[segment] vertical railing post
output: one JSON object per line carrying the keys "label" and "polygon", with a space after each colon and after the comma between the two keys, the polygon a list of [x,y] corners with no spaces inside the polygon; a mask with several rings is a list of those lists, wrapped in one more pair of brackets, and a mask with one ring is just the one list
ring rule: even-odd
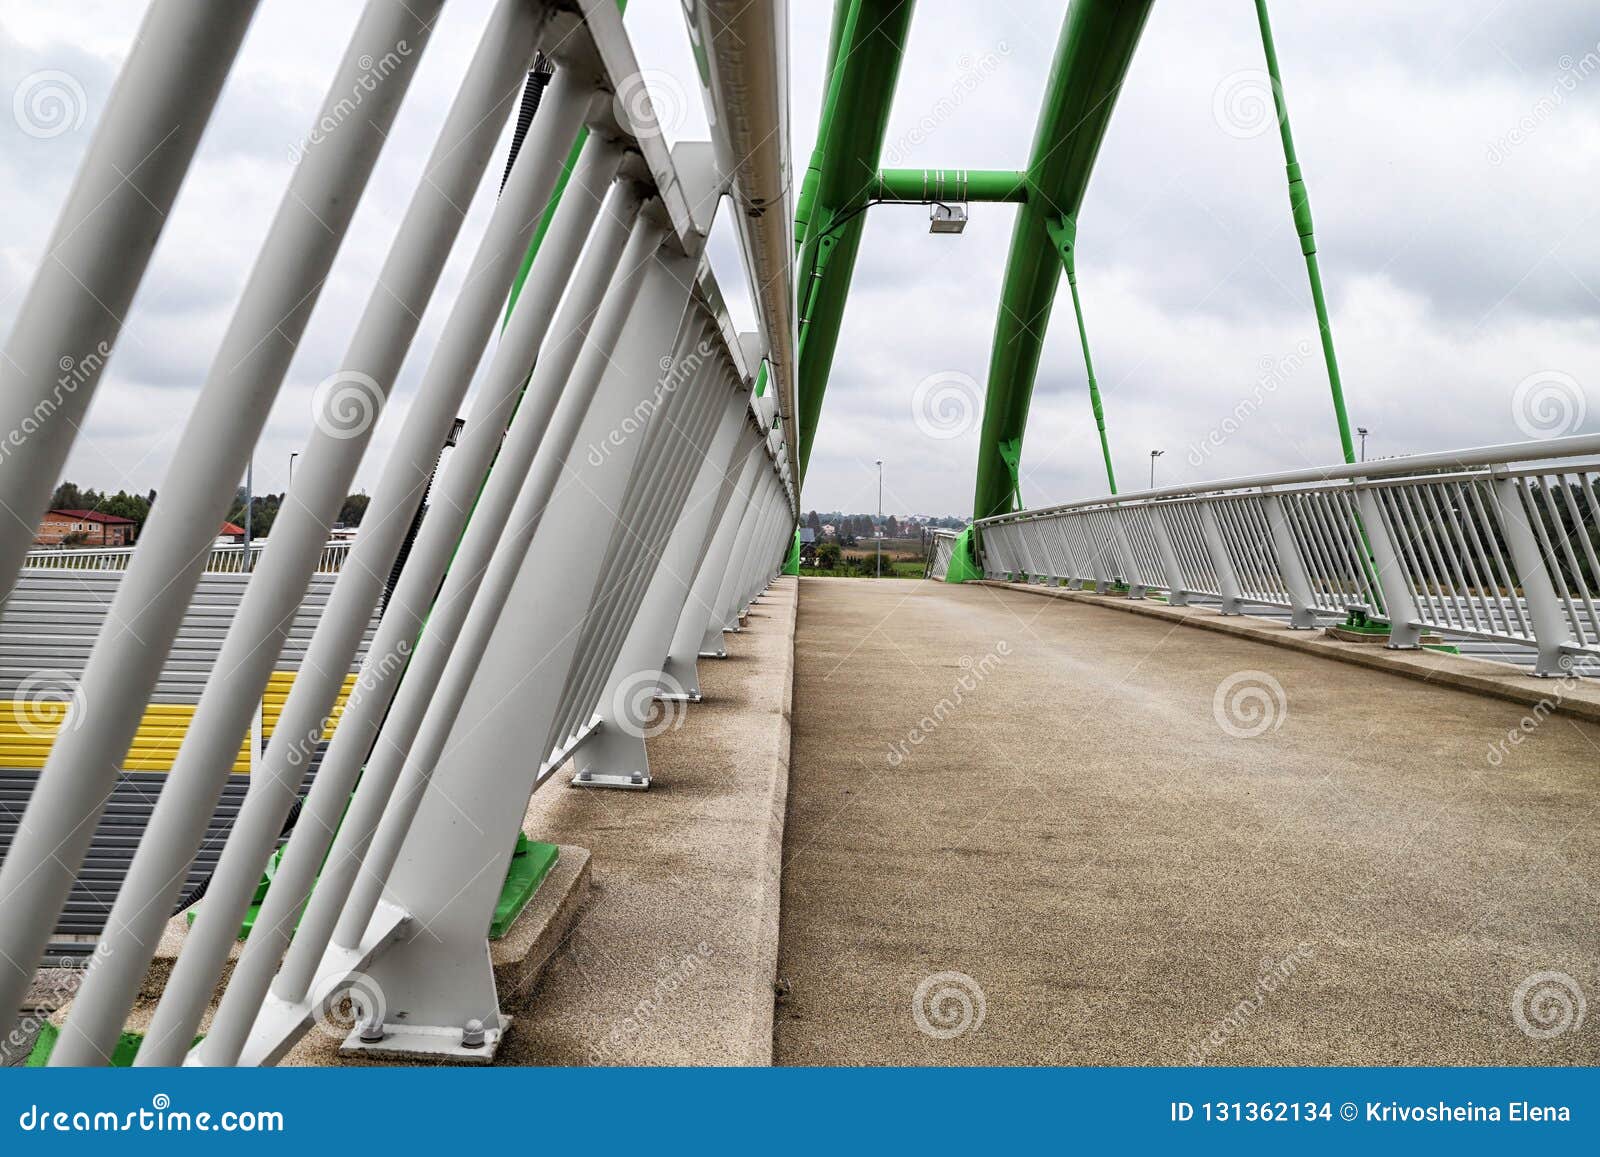
{"label": "vertical railing post", "polygon": [[1534,674],[1543,677],[1561,674],[1570,667],[1562,662],[1568,646],[1576,641],[1554,585],[1547,560],[1530,521],[1539,515],[1531,508],[1525,480],[1506,476],[1502,468],[1495,472],[1490,489],[1502,531],[1528,607],[1537,646]]}
{"label": "vertical railing post", "polygon": [[1220,613],[1229,616],[1242,614],[1242,593],[1235,568],[1212,503],[1204,500],[1198,506],[1205,545],[1218,581],[1218,592],[1221,597]]}
{"label": "vertical railing post", "polygon": [[1158,503],[1152,503],[1150,507],[1152,531],[1168,585],[1168,603],[1172,606],[1188,605],[1189,599],[1182,571],[1165,518],[1164,507]]}
{"label": "vertical railing post", "polygon": [[1264,492],[1262,500],[1272,539],[1273,552],[1292,605],[1291,629],[1313,629],[1317,626],[1316,610],[1312,586],[1296,541],[1278,495]]}

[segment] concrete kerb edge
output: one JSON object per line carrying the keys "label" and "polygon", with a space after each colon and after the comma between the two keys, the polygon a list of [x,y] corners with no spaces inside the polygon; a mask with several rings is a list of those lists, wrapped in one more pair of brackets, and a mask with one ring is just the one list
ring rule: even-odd
{"label": "concrete kerb edge", "polygon": [[1226,618],[1204,608],[1173,607],[1064,588],[991,580],[977,580],[981,585],[1045,596],[1162,620],[1394,674],[1436,686],[1465,691],[1600,723],[1600,688],[1579,687],[1581,694],[1550,694],[1558,680],[1539,679],[1500,664],[1433,651],[1392,651],[1367,644],[1343,643],[1311,631],[1291,632],[1287,626],[1247,616]]}
{"label": "concrete kerb edge", "polygon": [[780,920],[781,884],[788,787],[792,756],[791,739],[794,674],[794,647],[799,597],[799,581],[793,576],[782,576],[774,582],[788,588],[789,597],[777,605],[784,609],[770,616],[786,634],[781,650],[783,667],[777,715],[770,756],[773,768],[768,809],[768,828],[760,894],[754,915],[760,956],[757,974],[764,979],[765,990],[756,994],[747,1046],[747,1064],[755,1066],[772,1066],[774,1051],[774,1016],[773,987],[777,979]]}

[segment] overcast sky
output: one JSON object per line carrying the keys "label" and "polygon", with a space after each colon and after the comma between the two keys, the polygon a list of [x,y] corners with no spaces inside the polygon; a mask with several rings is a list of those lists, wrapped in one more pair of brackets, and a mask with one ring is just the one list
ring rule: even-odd
{"label": "overcast sky", "polygon": [[[1369,454],[1389,455],[1600,429],[1600,7],[1593,0],[1280,3],[1273,16],[1292,120],[1308,186],[1352,423],[1370,428]],[[1335,461],[1340,454],[1300,250],[1292,225],[1253,6],[1245,0],[1165,0],[1154,6],[1079,218],[1079,276],[1121,489],[1145,484],[1154,447],[1163,484]],[[142,491],[157,486],[291,170],[291,146],[305,135],[360,8],[356,0],[265,0],[163,236],[66,472],[77,483]],[[806,508],[868,510],[876,504],[875,458],[885,458],[885,509],[896,514],[970,512],[979,410],[1014,209],[979,204],[963,236],[928,236],[925,209],[899,205],[871,210],[804,498]],[[0,82],[12,115],[0,117],[0,328],[7,332],[144,8],[131,0],[0,0]],[[897,166],[1023,168],[1065,4],[1038,0],[920,0],[889,125],[887,154]],[[257,450],[257,490],[279,490],[310,425],[311,391],[338,363],[490,6],[489,0],[450,0]],[[1071,308],[1063,290],[1041,367],[1022,459],[1023,495],[1030,506],[1105,492]],[[631,0],[627,22],[671,140],[705,136],[679,0]],[[486,220],[497,178],[480,192],[357,480],[373,485]],[[802,173],[814,138],[830,4],[791,0],[794,170]],[[738,321],[754,326],[728,231],[713,237],[713,259]],[[28,102],[45,82],[67,99],[52,113]]]}

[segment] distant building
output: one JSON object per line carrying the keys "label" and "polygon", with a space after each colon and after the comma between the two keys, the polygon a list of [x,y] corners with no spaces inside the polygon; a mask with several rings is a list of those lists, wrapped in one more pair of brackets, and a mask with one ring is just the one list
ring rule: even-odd
{"label": "distant building", "polygon": [[46,514],[35,537],[35,544],[47,546],[82,545],[113,547],[129,545],[133,542],[137,524],[131,519],[90,510],[72,509],[56,509]]}
{"label": "distant building", "polygon": [[835,524],[823,524],[821,529],[823,537],[828,538],[836,537],[837,532]]}
{"label": "distant building", "polygon": [[233,523],[225,521],[218,530],[217,544],[242,543],[246,532],[243,527]]}

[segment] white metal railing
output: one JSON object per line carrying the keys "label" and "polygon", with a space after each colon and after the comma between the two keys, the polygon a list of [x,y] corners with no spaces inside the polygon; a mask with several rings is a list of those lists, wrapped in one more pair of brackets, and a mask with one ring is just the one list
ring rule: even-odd
{"label": "white metal railing", "polygon": [[946,577],[953,554],[956,538],[955,532],[946,530],[934,530],[931,535],[930,552],[925,577],[934,580],[942,580]]}
{"label": "white metal railing", "polygon": [[[23,569],[119,572],[127,569],[136,547],[110,548],[42,548],[27,553]],[[249,566],[246,565],[246,552],[243,544],[225,544],[212,547],[207,556],[203,573],[218,574],[237,574],[255,570],[268,541],[259,539],[252,542],[249,551]],[[327,542],[317,557],[314,574],[337,574],[351,551],[352,539],[341,539]]]}
{"label": "white metal railing", "polygon": [[[260,550],[210,546],[222,503],[245,466],[444,0],[367,0],[176,449],[137,550],[33,553],[29,566],[122,571],[101,632],[0,869],[0,1008],[19,1009],[195,591],[201,569],[249,571],[208,679],[52,1054],[51,1064],[100,1064],[116,1045],[311,575],[328,568],[338,575],[143,1037],[136,1064],[265,1064],[279,1059],[343,993],[355,990],[362,1026],[344,1042],[353,1051],[487,1059],[505,1026],[484,941],[530,796],[570,756],[584,784],[647,784],[645,733],[654,697],[699,698],[693,672],[777,574],[794,529],[793,342],[788,281],[758,272],[789,260],[781,6],[705,0],[691,10],[715,141],[665,142],[615,0],[497,0],[337,372],[319,387],[292,490]],[[11,509],[44,507],[132,296],[255,5],[234,5],[153,5],[86,154],[58,230],[69,259],[42,264],[0,362],[1,399],[57,435],[21,441],[0,477],[0,500]],[[412,397],[356,540],[326,546],[327,517],[347,491],[453,245],[538,49],[556,68]],[[734,212],[765,335],[735,330],[704,249],[717,212]],[[316,772],[248,940],[237,949],[239,925],[316,754]],[[470,382],[476,390],[413,541],[405,542]],[[324,731],[380,598],[382,615],[327,745]],[[97,349],[94,373],[52,398],[59,365]],[[502,309],[541,217],[547,226],[510,317]],[[0,587],[9,590],[25,552],[0,526]],[[584,139],[564,197],[551,197],[580,131]],[[762,359],[777,388],[751,394]],[[190,1046],[220,991],[203,1043]]]}
{"label": "white metal railing", "polygon": [[1600,436],[1577,436],[1540,442],[1512,444],[1105,497],[979,520],[985,576],[1082,585],[1103,592],[1126,586],[1131,597],[1162,590],[1174,605],[1200,595],[1220,601],[1222,614],[1238,614],[1251,605],[1288,609],[1297,628],[1359,609],[1391,623],[1391,646],[1415,647],[1424,629],[1529,648],[1536,674],[1547,675],[1570,668],[1573,656],[1600,654]]}

